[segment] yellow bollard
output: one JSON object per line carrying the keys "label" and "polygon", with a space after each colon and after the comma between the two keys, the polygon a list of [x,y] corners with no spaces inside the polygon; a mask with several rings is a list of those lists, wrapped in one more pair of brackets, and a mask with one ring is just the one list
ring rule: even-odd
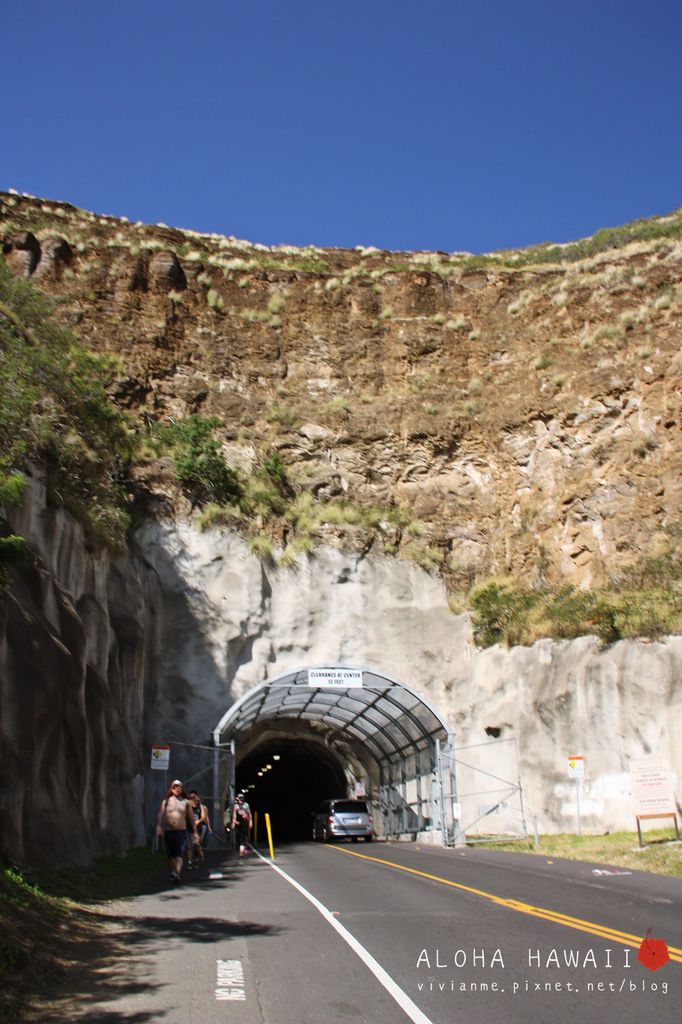
{"label": "yellow bollard", "polygon": [[255,811],[253,816],[254,824],[254,829],[253,844],[257,849],[258,822],[258,811]]}
{"label": "yellow bollard", "polygon": [[266,811],[265,815],[265,819],[269,845],[271,859],[274,861],[275,857],[272,838],[270,818],[269,814]]}

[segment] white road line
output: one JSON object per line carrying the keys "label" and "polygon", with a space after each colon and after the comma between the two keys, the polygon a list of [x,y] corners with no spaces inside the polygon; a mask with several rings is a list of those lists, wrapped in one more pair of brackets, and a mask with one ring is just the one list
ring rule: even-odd
{"label": "white road line", "polygon": [[217,984],[215,991],[215,999],[221,1001],[244,1001],[246,996],[242,963],[238,960],[216,960]]}
{"label": "white road line", "polygon": [[253,851],[260,859],[279,874],[304,896],[320,913],[348,944],[407,1015],[416,1024],[433,1024],[430,1020],[398,985],[378,962],[362,945],[333,915],[328,909],[299,883],[271,861],[264,857],[252,847]]}

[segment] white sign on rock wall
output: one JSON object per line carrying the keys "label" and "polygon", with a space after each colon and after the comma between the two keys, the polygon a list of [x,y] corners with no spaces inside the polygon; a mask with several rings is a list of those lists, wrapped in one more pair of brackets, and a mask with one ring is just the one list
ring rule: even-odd
{"label": "white sign on rock wall", "polygon": [[163,745],[156,745],[152,747],[151,758],[151,769],[168,771],[170,759],[170,747]]}
{"label": "white sign on rock wall", "polygon": [[651,756],[632,760],[630,766],[631,789],[637,816],[674,815],[676,810],[671,770],[668,762],[664,757]]}
{"label": "white sign on rock wall", "polygon": [[363,684],[363,677],[362,670],[341,668],[308,669],[308,686],[313,687],[340,688],[361,688]]}

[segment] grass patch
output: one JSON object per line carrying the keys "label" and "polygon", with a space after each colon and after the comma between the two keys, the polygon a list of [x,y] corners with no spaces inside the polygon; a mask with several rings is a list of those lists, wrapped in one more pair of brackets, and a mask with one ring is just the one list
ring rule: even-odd
{"label": "grass patch", "polygon": [[574,860],[587,861],[634,870],[642,870],[662,875],[682,877],[682,844],[670,841],[674,838],[674,830],[654,829],[643,833],[644,847],[639,849],[637,832],[621,832],[595,836],[564,834],[539,836],[539,847],[533,848],[533,840],[515,840],[508,843],[495,843],[495,849],[532,853],[543,857],[559,857]]}

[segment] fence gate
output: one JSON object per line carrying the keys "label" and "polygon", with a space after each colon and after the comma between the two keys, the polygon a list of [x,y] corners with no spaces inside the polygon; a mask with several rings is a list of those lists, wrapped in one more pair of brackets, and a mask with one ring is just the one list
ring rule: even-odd
{"label": "fence gate", "polygon": [[452,744],[437,749],[438,767],[438,800],[444,845],[451,846],[467,843],[488,843],[503,842],[513,838],[529,838],[523,799],[516,737],[506,739],[496,739],[483,743],[454,748]]}

